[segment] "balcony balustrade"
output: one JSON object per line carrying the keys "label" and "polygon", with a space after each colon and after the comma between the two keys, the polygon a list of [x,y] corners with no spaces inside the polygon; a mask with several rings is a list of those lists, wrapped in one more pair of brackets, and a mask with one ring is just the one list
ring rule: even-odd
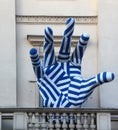
{"label": "balcony balustrade", "polygon": [[[115,118],[115,121],[118,120],[118,109],[89,109],[81,108],[77,109],[71,108],[0,108],[0,130],[8,130],[6,129],[8,126],[9,130],[111,130],[111,123]],[[8,121],[10,120],[12,124],[9,124]],[[6,120],[6,125],[5,123]]]}

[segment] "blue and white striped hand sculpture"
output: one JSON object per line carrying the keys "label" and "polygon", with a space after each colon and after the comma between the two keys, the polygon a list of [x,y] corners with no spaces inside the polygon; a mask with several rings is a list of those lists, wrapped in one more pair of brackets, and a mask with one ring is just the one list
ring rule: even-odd
{"label": "blue and white striped hand sculpture", "polygon": [[48,27],[45,29],[44,50],[44,58],[42,62],[41,62],[39,57],[35,48],[30,49],[30,55],[33,66],[33,68],[37,78],[37,83],[39,87],[39,90],[43,99],[44,104],[44,107],[49,107],[58,108],[56,107],[65,108],[73,108],[80,107],[86,100],[90,95],[96,87],[104,83],[112,81],[114,78],[114,74],[110,72],[104,72],[100,73],[93,77],[87,80],[82,77],[81,72],[81,64],[83,55],[87,46],[88,41],[90,36],[86,33],[82,34],[77,45],[76,46],[74,51],[70,57],[71,41],[71,39],[74,29],[75,22],[73,18],[69,18],[66,23],[66,27],[59,52],[58,59],[56,60],[53,43],[53,33],[52,29]]}

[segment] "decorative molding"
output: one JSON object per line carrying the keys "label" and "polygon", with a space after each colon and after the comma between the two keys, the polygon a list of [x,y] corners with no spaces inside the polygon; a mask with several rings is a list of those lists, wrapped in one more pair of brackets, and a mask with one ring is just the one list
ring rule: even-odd
{"label": "decorative molding", "polygon": [[64,24],[68,17],[73,17],[75,20],[77,24],[97,24],[98,20],[97,18],[99,17],[95,16],[28,16],[20,15],[16,15],[16,23],[21,24],[48,24],[46,23],[55,24]]}
{"label": "decorative molding", "polygon": [[[31,46],[35,46],[42,47],[43,46],[44,36],[42,35],[27,35],[27,39],[30,43],[31,44],[33,45]],[[54,36],[54,45],[55,47],[59,47],[62,40],[62,36],[58,35],[59,36]],[[72,47],[75,47],[78,42],[80,36],[72,36]]]}

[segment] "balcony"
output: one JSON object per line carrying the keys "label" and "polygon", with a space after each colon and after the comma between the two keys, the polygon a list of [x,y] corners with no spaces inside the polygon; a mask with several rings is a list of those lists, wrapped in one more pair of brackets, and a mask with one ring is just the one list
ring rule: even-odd
{"label": "balcony", "polygon": [[81,108],[77,109],[68,108],[70,109],[60,108],[0,108],[0,130],[117,130],[118,128],[117,126],[118,122],[118,109],[85,109]]}

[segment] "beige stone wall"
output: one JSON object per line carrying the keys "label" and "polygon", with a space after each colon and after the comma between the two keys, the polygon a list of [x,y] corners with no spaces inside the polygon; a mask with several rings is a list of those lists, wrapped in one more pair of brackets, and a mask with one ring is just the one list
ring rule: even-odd
{"label": "beige stone wall", "polygon": [[115,80],[112,82],[108,84],[104,84],[100,89],[100,106],[102,107],[106,107],[106,108],[110,107],[114,108],[118,108],[118,102],[117,104],[118,94],[118,73],[118,52],[118,42],[117,44],[118,38],[118,28],[117,30],[118,22],[117,24],[118,18],[118,14],[117,16],[118,8],[118,1],[107,0],[101,1],[103,0],[99,0],[99,13],[98,28],[99,46],[98,45],[99,49],[99,62],[98,62],[99,67],[99,71],[104,71],[102,70],[110,71],[115,73]]}
{"label": "beige stone wall", "polygon": [[26,1],[22,0],[16,0],[16,11],[18,15],[41,15],[58,16],[73,16],[73,15],[77,16],[81,16],[85,15],[86,16],[91,15],[89,16],[96,15],[97,15],[97,0],[24,0]]}
{"label": "beige stone wall", "polygon": [[4,0],[0,1],[0,107],[15,107],[16,105],[16,70],[16,40],[15,21],[15,0],[10,0],[12,1],[7,0]]}

